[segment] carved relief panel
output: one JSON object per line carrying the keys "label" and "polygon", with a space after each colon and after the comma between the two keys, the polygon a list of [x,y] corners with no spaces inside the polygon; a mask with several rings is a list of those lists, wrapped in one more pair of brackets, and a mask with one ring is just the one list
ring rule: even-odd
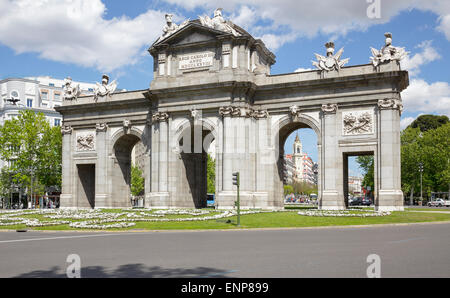
{"label": "carved relief panel", "polygon": [[342,112],[343,126],[343,135],[346,136],[372,134],[374,133],[374,114],[373,110],[361,110],[363,111]]}
{"label": "carved relief panel", "polygon": [[78,152],[95,151],[96,136],[95,132],[78,132],[76,135],[76,151]]}

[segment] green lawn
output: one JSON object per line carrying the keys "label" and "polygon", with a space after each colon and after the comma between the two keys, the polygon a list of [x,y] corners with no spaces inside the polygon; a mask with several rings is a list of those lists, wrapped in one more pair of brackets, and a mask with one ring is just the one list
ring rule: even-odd
{"label": "green lawn", "polygon": [[[421,212],[394,212],[391,216],[379,217],[353,218],[333,217],[311,217],[298,215],[297,212],[276,212],[274,213],[265,213],[246,215],[241,216],[241,228],[279,228],[333,226],[360,225],[385,224],[402,223],[435,222],[450,221],[450,214],[431,213]],[[197,230],[220,229],[237,229],[236,224],[236,217],[215,220],[187,222],[137,222],[135,226],[123,229],[109,229],[109,231],[120,230]],[[42,230],[81,230],[71,228],[67,225],[33,228],[28,228],[23,224],[18,226],[2,226],[0,229],[15,229]],[[185,217],[183,214],[176,217]],[[39,217],[35,215],[29,217]],[[112,210],[109,212],[116,212]]]}
{"label": "green lawn", "polygon": [[440,211],[449,212],[450,214],[450,208],[446,207],[438,208],[418,208],[410,207],[412,208],[406,207],[405,210],[410,211],[419,211],[423,212],[432,211]]}

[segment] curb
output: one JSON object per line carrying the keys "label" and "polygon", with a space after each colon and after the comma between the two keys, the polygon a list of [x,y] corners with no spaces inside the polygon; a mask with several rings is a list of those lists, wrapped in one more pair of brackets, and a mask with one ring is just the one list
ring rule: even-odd
{"label": "curb", "polygon": [[[63,231],[57,230],[28,230],[28,232],[39,233],[55,233],[59,234],[70,233],[90,233],[94,234],[98,233],[109,234],[127,234],[134,233],[132,234],[147,233],[187,233],[210,232],[233,232],[256,231],[282,231],[305,230],[313,230],[336,229],[355,229],[372,228],[395,227],[400,227],[425,225],[439,225],[450,224],[450,221],[437,221],[435,222],[404,223],[383,224],[361,225],[326,226],[310,227],[301,227],[257,228],[233,229],[214,229],[192,230],[128,230],[118,231],[96,230],[67,230]],[[10,230],[6,229],[4,230],[0,230],[0,232],[18,232],[15,230]]]}

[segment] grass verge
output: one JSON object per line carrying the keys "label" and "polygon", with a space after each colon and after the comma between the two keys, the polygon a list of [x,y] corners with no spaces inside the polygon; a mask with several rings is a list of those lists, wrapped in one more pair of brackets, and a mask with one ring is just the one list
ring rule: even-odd
{"label": "grass verge", "polygon": [[[380,217],[355,218],[335,217],[311,217],[298,215],[297,212],[285,212],[265,213],[246,215],[241,216],[241,228],[249,229],[256,228],[284,228],[307,227],[343,226],[354,225],[370,225],[385,224],[408,223],[441,222],[447,221],[450,222],[450,214],[418,212],[406,212],[394,212],[390,216]],[[183,222],[137,222],[136,225],[130,228],[118,229],[110,229],[107,231],[148,230],[203,230],[226,229],[239,229],[236,225],[237,217],[223,219],[203,221]],[[66,231],[73,230],[82,231],[79,229],[74,229],[66,225],[32,228],[28,228],[24,225],[17,225],[15,226],[4,226],[0,228],[12,230],[20,229],[35,230]]]}

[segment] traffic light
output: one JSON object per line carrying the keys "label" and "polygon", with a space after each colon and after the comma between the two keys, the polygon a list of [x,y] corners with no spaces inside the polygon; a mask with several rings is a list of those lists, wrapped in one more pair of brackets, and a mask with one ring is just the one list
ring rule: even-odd
{"label": "traffic light", "polygon": [[232,173],[232,177],[233,185],[236,185],[237,187],[237,200],[235,203],[235,205],[237,209],[237,226],[240,227],[240,198],[239,194],[240,182],[240,173],[238,172],[234,172],[236,173]]}
{"label": "traffic light", "polygon": [[233,178],[232,176],[233,185],[240,186],[240,176],[239,172],[236,172],[232,174]]}

